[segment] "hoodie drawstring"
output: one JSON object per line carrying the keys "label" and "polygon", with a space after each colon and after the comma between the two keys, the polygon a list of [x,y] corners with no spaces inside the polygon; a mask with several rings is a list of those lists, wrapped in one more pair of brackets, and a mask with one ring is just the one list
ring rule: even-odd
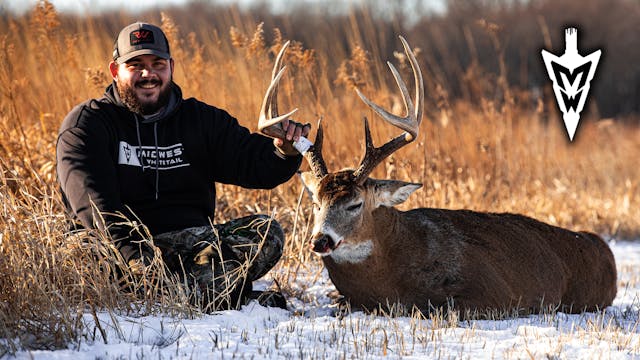
{"label": "hoodie drawstring", "polygon": [[[154,122],[154,135],[155,157],[155,200],[158,200],[159,196],[159,151],[157,131],[157,122]],[[140,122],[137,115],[135,118],[137,136],[138,144],[138,150],[140,163],[143,173],[145,169],[145,164],[141,141],[140,128],[139,124]]]}
{"label": "hoodie drawstring", "polygon": [[154,122],[154,132],[155,154],[155,171],[156,169],[155,177],[155,199],[158,200],[159,194],[159,149],[158,145],[157,128],[157,122]]}
{"label": "hoodie drawstring", "polygon": [[136,114],[135,119],[136,126],[138,145],[138,150],[140,165],[142,169],[143,173],[145,168],[144,166],[143,155],[143,154],[141,142],[141,137],[140,133],[139,120],[137,115]]}

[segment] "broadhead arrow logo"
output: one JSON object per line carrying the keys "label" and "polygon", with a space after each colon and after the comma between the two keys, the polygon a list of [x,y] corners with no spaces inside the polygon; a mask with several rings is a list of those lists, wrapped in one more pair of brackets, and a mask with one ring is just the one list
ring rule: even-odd
{"label": "broadhead arrow logo", "polygon": [[563,115],[563,120],[571,142],[573,140],[580,118],[580,113],[584,106],[590,87],[590,82],[593,78],[601,55],[601,50],[598,50],[585,57],[578,54],[577,45],[577,28],[567,28],[565,31],[565,51],[563,55],[559,57],[545,50],[542,50],[542,56],[548,73],[550,78],[553,83],[553,89],[559,107]]}

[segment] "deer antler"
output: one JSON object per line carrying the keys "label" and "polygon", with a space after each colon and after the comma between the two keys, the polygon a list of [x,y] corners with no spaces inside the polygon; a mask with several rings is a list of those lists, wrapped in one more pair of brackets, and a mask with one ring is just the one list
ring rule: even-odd
{"label": "deer antler", "polygon": [[[282,47],[276,59],[272,73],[272,79],[264,98],[262,104],[258,121],[258,130],[263,134],[269,137],[284,139],[286,134],[281,124],[281,122],[287,119],[298,110],[297,108],[283,115],[279,115],[277,107],[277,90],[279,82],[287,66],[282,66],[282,59],[290,42],[288,40]],[[298,141],[294,142],[293,145],[299,152],[304,154],[312,144],[304,137],[300,137]]]}
{"label": "deer antler", "polygon": [[[287,41],[282,47],[276,58],[272,72],[272,79],[264,97],[261,108],[258,123],[258,130],[263,134],[270,137],[284,139],[285,137],[285,132],[280,123],[288,118],[298,110],[297,108],[284,115],[279,115],[277,107],[277,87],[286,67],[282,65],[282,60],[290,41]],[[295,148],[305,156],[314,174],[320,178],[327,174],[327,169],[321,153],[323,135],[321,125],[321,118],[318,121],[318,129],[316,134],[315,145],[303,137],[293,144]]]}
{"label": "deer antler", "polygon": [[387,63],[401,91],[407,114],[405,117],[400,117],[390,113],[368,99],[357,88],[356,90],[361,99],[386,121],[407,132],[396,137],[380,147],[376,148],[373,144],[371,137],[368,121],[365,116],[364,122],[365,130],[365,155],[358,168],[354,173],[356,183],[362,184],[377,165],[388,156],[405,145],[411,142],[417,137],[422,116],[424,99],[424,88],[422,74],[413,52],[404,38],[400,36],[405,51],[410,61],[414,76],[416,90],[415,105],[412,101],[409,92],[405,83],[394,66],[389,61]]}
{"label": "deer antler", "polygon": [[318,121],[316,136],[314,142],[314,143],[304,155],[304,156],[308,163],[312,172],[316,178],[321,179],[328,174],[328,171],[324,160],[322,154],[323,130],[321,122],[322,118],[321,117]]}
{"label": "deer antler", "polygon": [[297,108],[284,115],[278,115],[277,102],[277,88],[280,80],[287,66],[282,66],[282,59],[290,42],[288,40],[282,47],[275,61],[273,69],[271,82],[265,94],[262,104],[258,121],[258,130],[266,136],[278,138],[284,138],[285,133],[280,124],[282,121],[288,118],[298,110]]}

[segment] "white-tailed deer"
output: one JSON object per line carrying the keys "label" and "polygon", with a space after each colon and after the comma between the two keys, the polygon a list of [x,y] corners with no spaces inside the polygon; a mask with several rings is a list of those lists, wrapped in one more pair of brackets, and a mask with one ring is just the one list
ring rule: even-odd
{"label": "white-tailed deer", "polygon": [[392,64],[388,64],[402,93],[407,112],[406,117],[394,116],[370,101],[358,91],[359,96],[382,118],[405,132],[380,147],[373,146],[368,123],[365,117],[365,156],[358,168],[329,173],[322,157],[322,126],[318,127],[314,146],[305,154],[312,170],[302,174],[303,180],[314,196],[314,224],[311,241],[313,251],[321,255],[330,277],[337,289],[353,306],[371,309],[395,303],[428,311],[436,307],[451,305],[456,309],[482,312],[494,310],[509,311],[515,308],[525,311],[538,311],[548,307],[556,307],[569,312],[591,311],[609,306],[616,295],[616,270],[614,258],[607,244],[597,235],[585,232],[576,232],[543,223],[522,215],[428,208],[400,211],[392,207],[405,201],[421,184],[392,180],[379,180],[368,177],[375,167],[388,156],[417,137],[423,109],[424,91],[421,72],[414,55],[406,41],[400,37],[414,73],[416,97],[413,102],[405,84]]}

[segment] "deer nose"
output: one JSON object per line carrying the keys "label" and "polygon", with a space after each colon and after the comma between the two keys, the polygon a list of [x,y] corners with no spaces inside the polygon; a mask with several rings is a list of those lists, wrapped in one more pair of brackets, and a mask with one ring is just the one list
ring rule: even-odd
{"label": "deer nose", "polygon": [[328,235],[320,233],[313,236],[311,240],[312,250],[317,253],[322,254],[326,254],[330,252],[334,248],[335,244],[334,240]]}

